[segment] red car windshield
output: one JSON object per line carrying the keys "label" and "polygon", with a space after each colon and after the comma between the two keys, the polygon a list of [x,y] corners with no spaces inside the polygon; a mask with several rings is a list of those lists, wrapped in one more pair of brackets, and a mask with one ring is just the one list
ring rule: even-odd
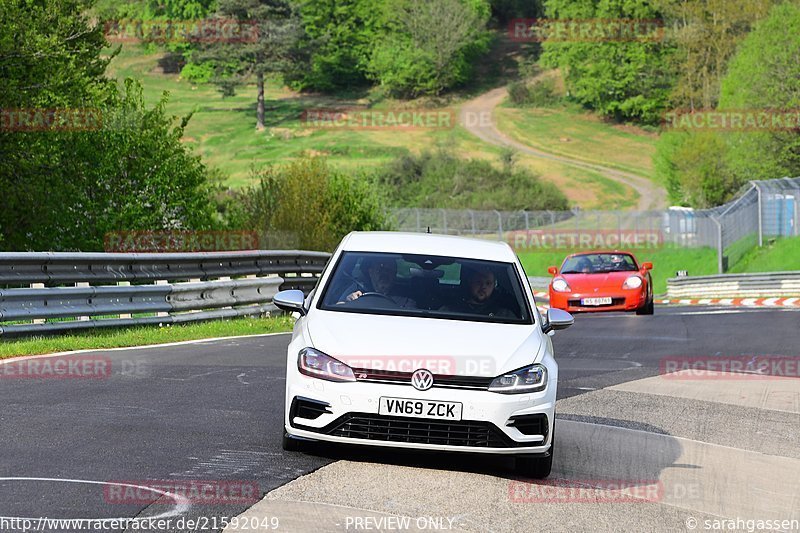
{"label": "red car windshield", "polygon": [[574,256],[567,258],[562,266],[561,274],[594,274],[615,272],[622,271],[634,271],[638,270],[635,260],[631,255],[619,253],[599,253],[595,254],[585,254]]}

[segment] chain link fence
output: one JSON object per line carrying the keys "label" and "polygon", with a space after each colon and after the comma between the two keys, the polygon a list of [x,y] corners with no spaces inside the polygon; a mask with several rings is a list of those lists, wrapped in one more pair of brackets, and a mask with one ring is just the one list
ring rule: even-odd
{"label": "chain link fence", "polygon": [[395,208],[390,211],[393,228],[400,231],[425,232],[481,237],[503,240],[516,249],[636,248],[669,245],[684,247],[710,247],[718,252],[718,272],[723,273],[753,247],[763,245],[765,237],[800,236],[800,178],[784,178],[775,180],[750,181],[734,200],[716,208],[702,210],[678,207],[655,211],[489,211],[415,208]]}

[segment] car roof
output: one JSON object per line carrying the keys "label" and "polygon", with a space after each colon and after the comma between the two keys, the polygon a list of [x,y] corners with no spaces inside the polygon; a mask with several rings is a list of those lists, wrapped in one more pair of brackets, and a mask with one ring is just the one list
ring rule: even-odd
{"label": "car roof", "polygon": [[516,255],[507,243],[489,239],[470,238],[457,236],[436,234],[380,231],[382,232],[352,232],[343,239],[341,246],[343,251],[380,252],[389,253],[435,255],[506,262],[515,262]]}

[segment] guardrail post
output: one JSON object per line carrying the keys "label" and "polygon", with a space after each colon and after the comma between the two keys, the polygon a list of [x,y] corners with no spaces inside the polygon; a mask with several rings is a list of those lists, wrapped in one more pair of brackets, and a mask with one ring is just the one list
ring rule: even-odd
{"label": "guardrail post", "polygon": [[[122,313],[118,316],[122,319],[130,319],[132,318],[132,314],[130,313]],[[131,285],[130,281],[119,281],[121,282],[117,282],[117,286],[129,286]]]}
{"label": "guardrail post", "polygon": [[[158,317],[165,317],[169,316],[169,312],[164,312],[160,311],[156,313],[157,318]],[[166,280],[156,280],[155,284],[158,285],[167,285],[169,282]]]}
{"label": "guardrail post", "polygon": [[[30,286],[31,289],[43,289],[44,287],[44,283],[31,283]],[[39,318],[37,319],[33,319],[33,324],[43,324],[45,323],[45,319]]]}
{"label": "guardrail post", "polygon": [[[76,282],[74,287],[89,287],[89,283],[87,282]],[[79,316],[75,318],[77,319],[75,320],[82,321],[89,321],[90,317],[88,316]]]}

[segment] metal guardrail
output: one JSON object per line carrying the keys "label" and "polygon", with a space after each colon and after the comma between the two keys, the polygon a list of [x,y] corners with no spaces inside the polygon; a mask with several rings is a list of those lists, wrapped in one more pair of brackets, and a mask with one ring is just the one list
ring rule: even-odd
{"label": "metal guardrail", "polygon": [[111,253],[0,253],[0,336],[27,335],[94,328],[152,324],[170,324],[232,317],[261,315],[275,310],[271,300],[278,290],[300,289],[307,293],[313,288],[330,255],[325,252],[287,251],[244,251],[238,252],[133,254]]}
{"label": "metal guardrail", "polygon": [[800,297],[800,272],[796,271],[783,272],[748,274],[737,274],[683,277],[672,278],[667,280],[667,297],[672,298],[767,298]]}

